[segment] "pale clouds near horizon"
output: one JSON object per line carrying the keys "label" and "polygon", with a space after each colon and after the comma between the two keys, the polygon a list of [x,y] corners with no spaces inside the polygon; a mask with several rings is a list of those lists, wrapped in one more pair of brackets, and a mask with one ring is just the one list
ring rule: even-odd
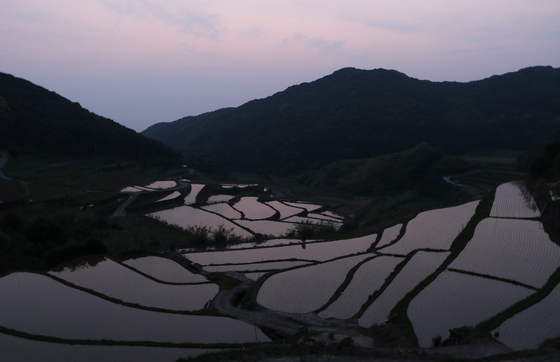
{"label": "pale clouds near horizon", "polygon": [[265,97],[294,84],[313,80],[346,66],[366,69],[381,68],[395,69],[415,78],[434,80],[470,81],[535,65],[560,66],[560,0],[427,0],[375,1],[235,0],[181,1],[159,0],[3,0],[0,4],[0,71],[14,74],[53,90],[95,112],[138,130],[160,121],[171,121],[186,115],[193,115],[227,106],[237,106],[251,99]]}

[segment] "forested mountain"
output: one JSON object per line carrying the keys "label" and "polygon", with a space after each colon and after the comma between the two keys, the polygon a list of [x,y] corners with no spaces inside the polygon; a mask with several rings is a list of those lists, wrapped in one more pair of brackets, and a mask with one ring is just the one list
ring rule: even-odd
{"label": "forested mountain", "polygon": [[138,161],[144,164],[157,164],[181,161],[182,157],[178,152],[156,141],[145,137],[109,119],[96,115],[59,95],[27,81],[8,74],[0,73],[0,150],[6,150],[12,153],[42,153],[80,156],[101,156],[115,159],[124,158]]}
{"label": "forested mountain", "polygon": [[393,70],[364,70],[345,68],[315,81],[294,86],[266,98],[252,101],[236,108],[228,108],[167,123],[158,123],[141,133],[178,149],[187,157],[196,156],[209,157],[226,169],[261,173],[292,174],[324,166],[336,160],[349,159],[364,159],[409,149],[420,143],[429,143],[450,154],[457,154],[480,150],[497,148],[523,150],[537,142],[549,132],[560,128],[560,69],[549,67],[532,67],[515,72],[467,83],[447,82],[434,82],[415,79]]}
{"label": "forested mountain", "polygon": [[463,173],[465,166],[458,160],[445,155],[435,148],[427,144],[419,144],[411,149],[401,152],[388,154],[367,159],[339,160],[315,170],[308,170],[299,176],[298,180],[303,184],[311,186],[328,186],[362,195],[377,196],[383,196],[403,190],[414,190],[424,195],[444,197],[447,189],[452,187],[442,179],[441,174]]}

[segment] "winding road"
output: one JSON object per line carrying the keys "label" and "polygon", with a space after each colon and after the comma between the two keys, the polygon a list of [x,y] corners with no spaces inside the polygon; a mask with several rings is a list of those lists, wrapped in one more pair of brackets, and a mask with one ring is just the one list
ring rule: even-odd
{"label": "winding road", "polygon": [[[237,319],[244,321],[257,327],[272,330],[282,335],[291,336],[297,333],[301,327],[307,327],[308,331],[313,334],[320,335],[315,339],[323,339],[328,343],[328,337],[332,332],[337,342],[347,337],[351,338],[356,346],[370,348],[373,346],[373,341],[370,337],[363,335],[356,331],[358,324],[356,320],[351,321],[330,319],[323,319],[312,313],[298,314],[271,310],[261,307],[257,310],[249,310],[240,308],[236,304],[248,290],[250,286],[254,281],[248,278],[243,274],[235,272],[227,272],[226,277],[241,282],[235,288],[226,290],[220,290],[211,302],[210,306],[214,307],[224,314]],[[206,276],[212,276],[213,273],[207,272],[200,273]]]}

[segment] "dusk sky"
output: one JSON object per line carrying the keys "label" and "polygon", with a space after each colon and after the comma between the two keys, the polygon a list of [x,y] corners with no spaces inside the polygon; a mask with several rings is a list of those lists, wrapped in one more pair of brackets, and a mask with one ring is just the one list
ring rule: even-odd
{"label": "dusk sky", "polygon": [[560,67],[560,0],[320,0],[203,0],[1,0],[0,5],[0,72],[10,73],[54,91],[96,113],[138,131],[158,122],[165,122],[226,107],[235,107],[253,99],[267,97],[292,85],[315,80],[343,67],[395,69],[415,78],[437,81],[472,81],[537,65]]}

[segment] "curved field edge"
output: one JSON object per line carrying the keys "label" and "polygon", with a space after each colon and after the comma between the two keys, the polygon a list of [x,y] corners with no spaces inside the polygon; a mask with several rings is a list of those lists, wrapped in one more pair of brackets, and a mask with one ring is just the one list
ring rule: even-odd
{"label": "curved field edge", "polygon": [[313,312],[327,303],[338,288],[347,278],[349,272],[358,263],[368,258],[372,255],[367,253],[364,253],[332,260],[319,264],[293,270],[279,274],[275,274],[262,285],[257,295],[257,303],[269,309],[294,313],[308,313]]}
{"label": "curved field edge", "polygon": [[[212,283],[208,281],[179,283],[181,282],[172,282],[164,281],[148,274],[132,266],[125,264],[124,261],[120,261],[109,257],[105,257],[105,258],[113,261],[128,269],[129,269],[143,276],[156,282],[161,284],[172,285],[184,286],[189,285],[196,285],[207,284]],[[156,256],[167,259],[171,261],[177,262],[171,258],[159,255]],[[197,274],[192,272],[186,268],[184,268],[180,263],[176,263],[185,269],[188,272],[192,274]]]}
{"label": "curved field edge", "polygon": [[385,280],[381,287],[370,295],[365,303],[361,306],[360,310],[356,313],[354,317],[359,319],[365,312],[369,307],[388,287],[397,276],[416,253],[421,250],[416,250],[408,255],[399,263],[398,263],[394,269]]}
{"label": "curved field edge", "polygon": [[204,309],[208,300],[213,298],[219,292],[219,287],[213,283],[207,283],[195,285],[172,285],[156,282],[122,265],[104,257],[99,263],[74,269],[66,269],[50,273],[73,284],[94,290],[104,295],[130,303],[167,310],[190,311]]}
{"label": "curved field edge", "polygon": [[66,344],[91,345],[122,346],[135,346],[158,347],[185,348],[223,349],[224,348],[242,348],[262,345],[263,344],[271,344],[271,342],[258,342],[236,343],[212,343],[208,344],[187,342],[187,343],[162,342],[146,341],[124,341],[104,339],[94,340],[96,339],[67,339],[24,332],[5,327],[0,325],[0,333],[27,339],[32,340],[55,343]]}
{"label": "curved field edge", "polygon": [[534,293],[526,298],[515,303],[513,305],[492,317],[476,325],[476,328],[489,333],[493,330],[497,328],[508,319],[522,311],[538,303],[550,294],[554,289],[554,288],[560,284],[560,268],[558,268],[550,277],[545,285]]}
{"label": "curved field edge", "polygon": [[[91,289],[76,285],[65,280],[45,272],[29,271],[25,271],[23,272],[34,274],[42,275],[50,278],[68,287],[79,290],[110,302],[132,308],[170,314],[190,315],[221,316],[228,317],[220,313],[216,310],[212,309],[205,309],[189,311],[183,310],[172,310],[160,308],[146,306],[135,303],[126,302],[119,299],[108,296]],[[215,284],[210,282],[204,284]],[[1,276],[3,277],[13,273],[8,274]]]}
{"label": "curved field edge", "polygon": [[[494,193],[489,193],[479,203],[473,216],[452,243],[450,249],[451,253],[435,271],[421,282],[400,301],[395,306],[391,312],[389,317],[393,324],[397,324],[400,331],[411,347],[418,347],[418,339],[415,333],[407,312],[409,304],[415,297],[441,274],[461,252],[472,238],[478,223],[489,215],[494,199]],[[369,329],[378,333],[383,333],[383,326],[374,326]]]}
{"label": "curved field edge", "polygon": [[[177,285],[191,285],[207,283],[208,282],[205,277],[201,275],[198,271],[194,271],[194,268],[186,266],[180,262],[172,255],[151,254],[147,254],[134,258],[121,258],[118,260],[112,259],[115,261],[129,268],[131,268],[138,273],[144,276],[160,283],[166,284]],[[141,267],[138,265],[134,266],[128,264],[135,264],[134,260],[141,259],[145,258],[160,258],[175,263],[179,267],[185,270],[185,272],[193,276],[199,276],[204,279],[204,281],[182,282],[172,282],[163,280],[153,275],[149,274],[149,272],[140,270]],[[106,256],[106,258],[113,259],[111,258]]]}
{"label": "curved field edge", "polygon": [[284,261],[272,261],[257,263],[229,264],[215,265],[203,266],[204,270],[211,273],[218,272],[224,272],[233,271],[242,273],[261,272],[267,272],[279,270],[283,270],[297,266],[302,266],[315,264],[315,262],[300,260],[286,260]]}
{"label": "curved field edge", "polygon": [[352,268],[350,270],[347,274],[344,280],[339,286],[328,301],[322,306],[313,312],[317,314],[325,310],[339,298],[346,289],[351,282],[355,274],[360,267],[367,262],[380,256],[374,255],[370,258],[368,258],[358,263]]}
{"label": "curved field edge", "polygon": [[[386,321],[387,316],[396,304],[411,290],[421,281],[436,270],[447,257],[451,253],[447,252],[428,252],[419,250],[411,253],[404,263],[398,264],[399,270],[388,277],[381,290],[376,294],[371,296],[371,300],[360,312],[358,319],[359,325],[366,328],[378,323]],[[384,319],[379,319],[382,315]]]}
{"label": "curved field edge", "polygon": [[374,245],[375,250],[376,249],[392,245],[404,236],[405,232],[405,225],[402,223],[400,223],[384,229],[379,235]]}
{"label": "curved field edge", "polygon": [[320,317],[325,318],[334,318],[343,320],[353,318],[361,309],[363,304],[367,302],[372,293],[380,288],[385,284],[388,277],[400,262],[404,259],[403,257],[383,256],[382,255],[361,265],[356,272],[347,288],[342,294],[331,306],[321,313]]}
{"label": "curved field edge", "polygon": [[451,271],[457,273],[462,274],[485,278],[507,283],[536,291],[538,290],[538,288],[512,279],[503,278],[487,274],[480,273],[453,268],[449,268],[446,270]]}

